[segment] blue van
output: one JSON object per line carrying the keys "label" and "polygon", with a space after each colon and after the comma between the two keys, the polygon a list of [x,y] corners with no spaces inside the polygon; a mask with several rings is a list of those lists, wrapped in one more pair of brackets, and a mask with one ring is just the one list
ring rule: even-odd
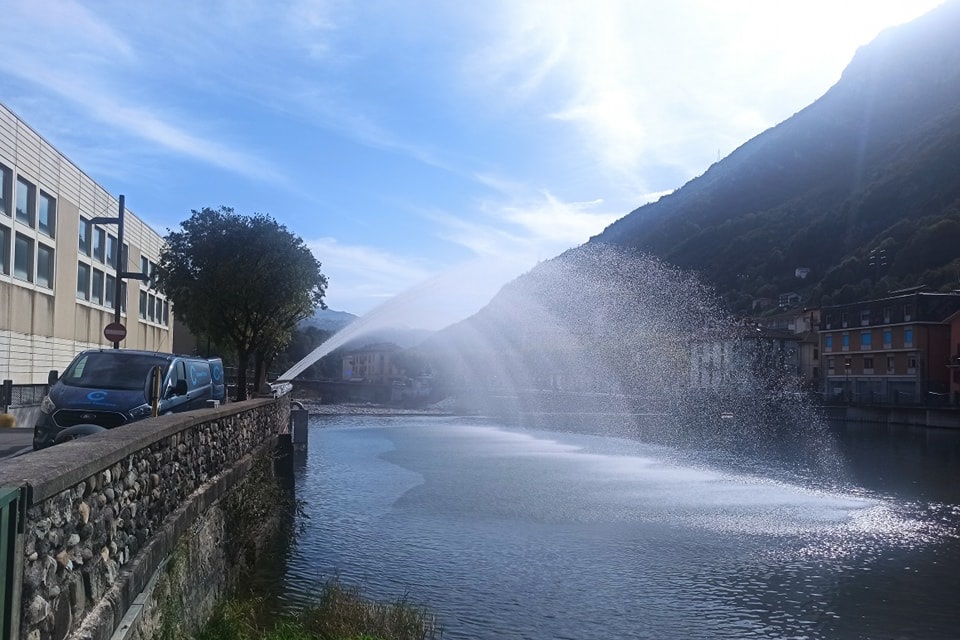
{"label": "blue van", "polygon": [[153,408],[154,371],[159,368],[160,390],[158,401],[158,415],[206,407],[208,400],[226,401],[226,389],[222,361],[218,358],[211,359],[137,350],[94,349],[79,353],[60,377],[55,369],[49,373],[49,394],[42,399],[40,417],[34,429],[33,449],[37,450],[87,434],[112,428],[151,416]]}

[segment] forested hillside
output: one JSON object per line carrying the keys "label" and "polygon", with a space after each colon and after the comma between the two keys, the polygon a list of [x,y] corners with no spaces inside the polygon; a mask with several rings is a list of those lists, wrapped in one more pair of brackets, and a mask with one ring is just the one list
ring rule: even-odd
{"label": "forested hillside", "polygon": [[[910,24],[888,30],[858,52],[838,83],[821,98],[783,123],[754,138],[671,195],[637,209],[590,240],[632,247],[698,273],[714,284],[731,307],[738,312],[759,311],[765,300],[790,291],[801,293],[805,303],[827,304],[886,294],[889,290],[923,284],[945,291],[960,287],[960,36],[960,1],[952,1]],[[797,278],[797,268],[810,269],[806,278]]]}

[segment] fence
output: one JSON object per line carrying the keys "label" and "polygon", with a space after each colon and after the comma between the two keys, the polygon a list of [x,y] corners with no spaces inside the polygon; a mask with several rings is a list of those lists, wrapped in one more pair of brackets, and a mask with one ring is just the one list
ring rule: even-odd
{"label": "fence", "polygon": [[39,405],[46,393],[47,385],[41,384],[25,384],[19,385],[13,384],[11,390],[11,397],[7,403],[10,407],[31,406]]}

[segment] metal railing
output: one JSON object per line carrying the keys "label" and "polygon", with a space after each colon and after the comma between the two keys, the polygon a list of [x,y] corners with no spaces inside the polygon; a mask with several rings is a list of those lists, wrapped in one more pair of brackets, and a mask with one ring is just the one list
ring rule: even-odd
{"label": "metal railing", "polygon": [[19,598],[19,582],[21,577],[16,570],[18,536],[22,533],[25,503],[22,489],[18,487],[0,488],[0,638],[12,638],[15,631],[14,627],[20,603]]}

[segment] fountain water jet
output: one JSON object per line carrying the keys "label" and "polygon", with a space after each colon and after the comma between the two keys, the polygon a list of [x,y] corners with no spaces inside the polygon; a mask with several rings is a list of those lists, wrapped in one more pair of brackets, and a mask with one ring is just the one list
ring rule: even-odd
{"label": "fountain water jet", "polygon": [[337,333],[278,377],[279,382],[291,381],[320,359],[337,349],[357,339],[382,329],[394,329],[406,324],[415,324],[418,329],[440,329],[475,312],[496,292],[500,285],[516,276],[521,270],[519,261],[499,261],[477,260],[462,264],[390,298]]}
{"label": "fountain water jet", "polygon": [[478,314],[437,334],[419,347],[432,361],[438,379],[450,382],[465,411],[497,415],[537,426],[567,424],[615,433],[657,433],[675,443],[693,441],[709,447],[769,453],[770,448],[802,445],[820,465],[827,457],[819,449],[825,441],[825,425],[802,395],[800,377],[767,352],[755,329],[726,313],[713,291],[694,275],[669,266],[651,257],[613,246],[590,243],[547,262],[509,284]]}

